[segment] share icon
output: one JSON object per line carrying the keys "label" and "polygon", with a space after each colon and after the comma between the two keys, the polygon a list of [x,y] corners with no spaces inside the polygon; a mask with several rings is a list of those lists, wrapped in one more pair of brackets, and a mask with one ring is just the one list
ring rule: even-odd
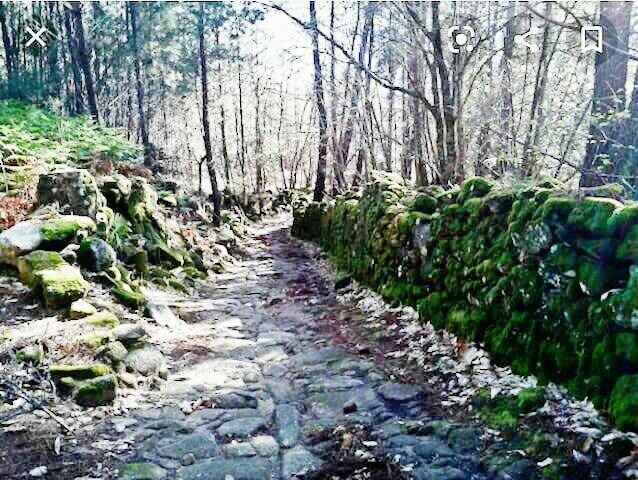
{"label": "share icon", "polygon": [[539,51],[539,46],[526,40],[531,35],[536,35],[542,33],[541,27],[531,26],[530,30],[524,34],[514,35],[514,43],[527,47],[531,52],[536,53]]}

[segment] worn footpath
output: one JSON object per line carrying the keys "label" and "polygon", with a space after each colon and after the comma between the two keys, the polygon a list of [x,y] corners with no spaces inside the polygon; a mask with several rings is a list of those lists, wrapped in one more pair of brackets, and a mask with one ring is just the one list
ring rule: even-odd
{"label": "worn footpath", "polygon": [[[152,341],[168,359],[168,378],[157,391],[123,391],[114,409],[97,424],[93,437],[82,446],[102,456],[106,467],[99,472],[88,462],[83,478],[248,480],[305,478],[310,479],[466,479],[559,477],[556,463],[550,456],[541,463],[502,438],[501,434],[469,419],[464,392],[476,390],[475,381],[483,381],[495,388],[524,388],[526,380],[517,380],[504,369],[493,369],[475,348],[461,351],[460,365],[478,372],[470,382],[458,365],[441,365],[452,360],[441,355],[436,362],[437,373],[424,368],[423,351],[436,356],[438,333],[425,329],[419,334],[433,342],[430,346],[415,341],[415,328],[401,330],[410,338],[403,353],[387,338],[399,325],[379,323],[379,300],[347,289],[336,295],[334,281],[323,268],[318,248],[289,238],[287,219],[282,217],[262,222],[244,242],[245,257],[209,283],[202,284],[196,297],[164,300],[169,328],[153,330]],[[616,478],[618,471],[603,461],[602,448],[592,448],[593,439],[579,458],[582,464],[569,478]],[[586,426],[598,439],[606,432],[595,416]],[[410,375],[408,365],[413,364],[422,376]],[[583,436],[570,438],[577,450]],[[376,325],[376,331],[366,334],[366,324]],[[410,357],[410,347],[422,360]],[[551,453],[563,439],[546,449]]]}

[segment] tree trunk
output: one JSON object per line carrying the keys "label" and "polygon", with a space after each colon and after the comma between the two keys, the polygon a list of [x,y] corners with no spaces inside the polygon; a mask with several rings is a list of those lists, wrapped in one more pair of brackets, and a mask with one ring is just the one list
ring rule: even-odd
{"label": "tree trunk", "polygon": [[144,165],[148,167],[153,167],[153,161],[152,148],[149,139],[147,120],[144,107],[144,94],[140,63],[140,53],[138,33],[138,18],[136,2],[130,1],[127,4],[129,8],[129,17],[131,28],[131,48],[133,55],[133,60],[135,77],[137,104],[138,108],[139,128],[144,150]]}
{"label": "tree trunk", "polygon": [[77,39],[78,57],[80,67],[83,73],[86,90],[89,109],[91,115],[97,123],[99,120],[99,116],[94,82],[91,67],[90,56],[86,42],[85,37],[82,15],[82,7],[80,2],[72,2],[72,12],[74,23],[75,34]]}
{"label": "tree trunk", "polygon": [[628,56],[624,53],[628,48],[632,2],[609,1],[600,3],[600,24],[607,35],[602,53],[597,53],[595,72],[591,119],[589,135],[580,183],[580,187],[590,187],[614,180],[611,176],[617,171],[622,161],[624,149],[618,146],[619,126],[617,115],[625,109],[625,85],[627,77]]}
{"label": "tree trunk", "polygon": [[221,195],[218,188],[216,174],[213,162],[209,120],[208,99],[207,61],[206,52],[206,47],[204,25],[204,3],[200,3],[197,23],[199,42],[199,54],[201,78],[202,98],[202,120],[203,138],[205,149],[205,156],[212,192],[211,198],[213,203],[214,212],[213,217],[213,221],[215,225],[219,225],[221,220]]}
{"label": "tree trunk", "polygon": [[64,21],[71,64],[74,89],[74,113],[79,114],[84,113],[83,91],[78,49],[76,38],[73,29],[71,19],[71,13],[69,8],[64,7]]}
{"label": "tree trunk", "polygon": [[[218,85],[220,116],[220,132],[222,144],[221,147],[221,151],[224,164],[224,168],[226,188],[229,192],[231,190],[230,186],[231,178],[230,157],[229,159],[227,144],[226,131],[225,127],[226,119],[223,98],[223,90],[222,77],[221,58],[218,63],[218,68],[217,72],[218,78]],[[216,45],[219,49],[219,31],[216,31]]]}
{"label": "tree trunk", "polygon": [[327,135],[327,118],[323,88],[323,81],[320,58],[318,40],[317,21],[314,1],[310,1],[309,5],[312,35],[314,74],[314,87],[319,118],[319,140],[317,169],[313,200],[318,202],[322,200],[325,192],[326,160],[328,138]]}

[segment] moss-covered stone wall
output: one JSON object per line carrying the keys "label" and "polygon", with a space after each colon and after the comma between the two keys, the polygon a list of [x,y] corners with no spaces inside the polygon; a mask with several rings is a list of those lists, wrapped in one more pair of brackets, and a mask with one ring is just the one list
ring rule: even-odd
{"label": "moss-covered stone wall", "polygon": [[[598,407],[607,408],[620,429],[638,429],[638,205],[625,205],[612,198],[592,197],[576,199],[553,180],[501,189],[481,177],[468,180],[458,189],[447,191],[431,187],[415,190],[391,174],[377,172],[361,195],[347,194],[329,203],[312,203],[296,208],[292,234],[304,239],[316,241],[330,254],[336,266],[384,295],[388,300],[416,306],[423,321],[484,345],[497,363],[511,365],[516,374],[535,374],[541,382],[555,381],[564,384],[579,397],[590,397]],[[614,188],[602,189],[594,194],[614,194]]]}

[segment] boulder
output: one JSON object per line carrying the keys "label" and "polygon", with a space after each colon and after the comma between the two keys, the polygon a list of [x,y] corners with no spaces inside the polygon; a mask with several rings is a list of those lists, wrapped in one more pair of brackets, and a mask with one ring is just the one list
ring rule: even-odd
{"label": "boulder", "polygon": [[41,224],[42,243],[42,247],[49,249],[54,249],[63,248],[78,237],[82,232],[86,233],[95,231],[96,225],[94,221],[90,218],[85,216],[71,215],[66,215],[58,218],[50,219]]}
{"label": "boulder", "polygon": [[122,210],[126,208],[126,204],[131,193],[132,185],[131,181],[123,175],[120,174],[116,174],[111,176],[106,176],[100,177],[98,181],[100,190],[106,199],[108,205],[117,210]]}
{"label": "boulder", "polygon": [[5,263],[15,265],[18,257],[35,250],[42,244],[43,239],[39,222],[31,221],[25,221],[19,223],[8,229],[0,233],[0,263]]}
{"label": "boulder", "polygon": [[73,398],[75,402],[82,406],[93,407],[108,404],[114,400],[117,392],[117,381],[114,375],[106,375],[78,382],[73,391]]}
{"label": "boulder", "polygon": [[158,205],[158,197],[156,191],[149,185],[147,181],[141,178],[135,178],[132,183],[131,190],[127,206],[128,214],[133,221],[141,224],[155,212],[157,211]]}
{"label": "boulder", "polygon": [[165,359],[162,353],[155,347],[151,345],[146,345],[144,346],[130,351],[124,360],[125,364],[129,370],[133,371],[145,376],[151,376],[158,375],[165,378],[167,371]]}
{"label": "boulder", "polygon": [[113,334],[116,339],[124,344],[131,344],[139,341],[146,335],[146,331],[142,325],[138,324],[129,323],[127,324],[123,324],[118,326],[113,330]]}
{"label": "boulder", "polygon": [[54,269],[40,271],[38,274],[41,280],[41,284],[42,292],[46,306],[53,309],[66,307],[74,301],[84,297],[88,291],[89,285],[84,279],[79,269],[67,264]]}
{"label": "boulder", "polygon": [[95,272],[100,272],[106,270],[115,265],[117,258],[115,250],[104,240],[97,238],[89,238],[82,242],[78,251],[78,259],[81,265]]}
{"label": "boulder", "polygon": [[67,264],[57,252],[52,252],[41,250],[36,250],[26,255],[19,257],[16,263],[19,273],[19,277],[21,281],[32,288],[40,287],[41,279],[38,273],[43,270],[55,269],[59,267]]}
{"label": "boulder", "polygon": [[37,250],[18,259],[17,264],[21,281],[40,292],[45,300],[45,305],[49,308],[62,308],[85,296],[88,290],[88,284],[84,279],[79,269],[66,263],[58,253]]}
{"label": "boulder", "polygon": [[38,249],[57,250],[64,247],[78,237],[81,232],[95,231],[95,222],[89,218],[75,215],[64,215],[59,217],[43,221],[37,220],[28,220],[21,222],[6,230],[0,234],[0,263],[6,263],[12,265],[16,265],[18,257]]}
{"label": "boulder", "polygon": [[40,206],[52,204],[58,205],[60,213],[82,215],[95,218],[100,210],[107,205],[103,196],[99,191],[94,178],[87,170],[66,168],[57,170],[40,176],[37,189],[37,201]]}

